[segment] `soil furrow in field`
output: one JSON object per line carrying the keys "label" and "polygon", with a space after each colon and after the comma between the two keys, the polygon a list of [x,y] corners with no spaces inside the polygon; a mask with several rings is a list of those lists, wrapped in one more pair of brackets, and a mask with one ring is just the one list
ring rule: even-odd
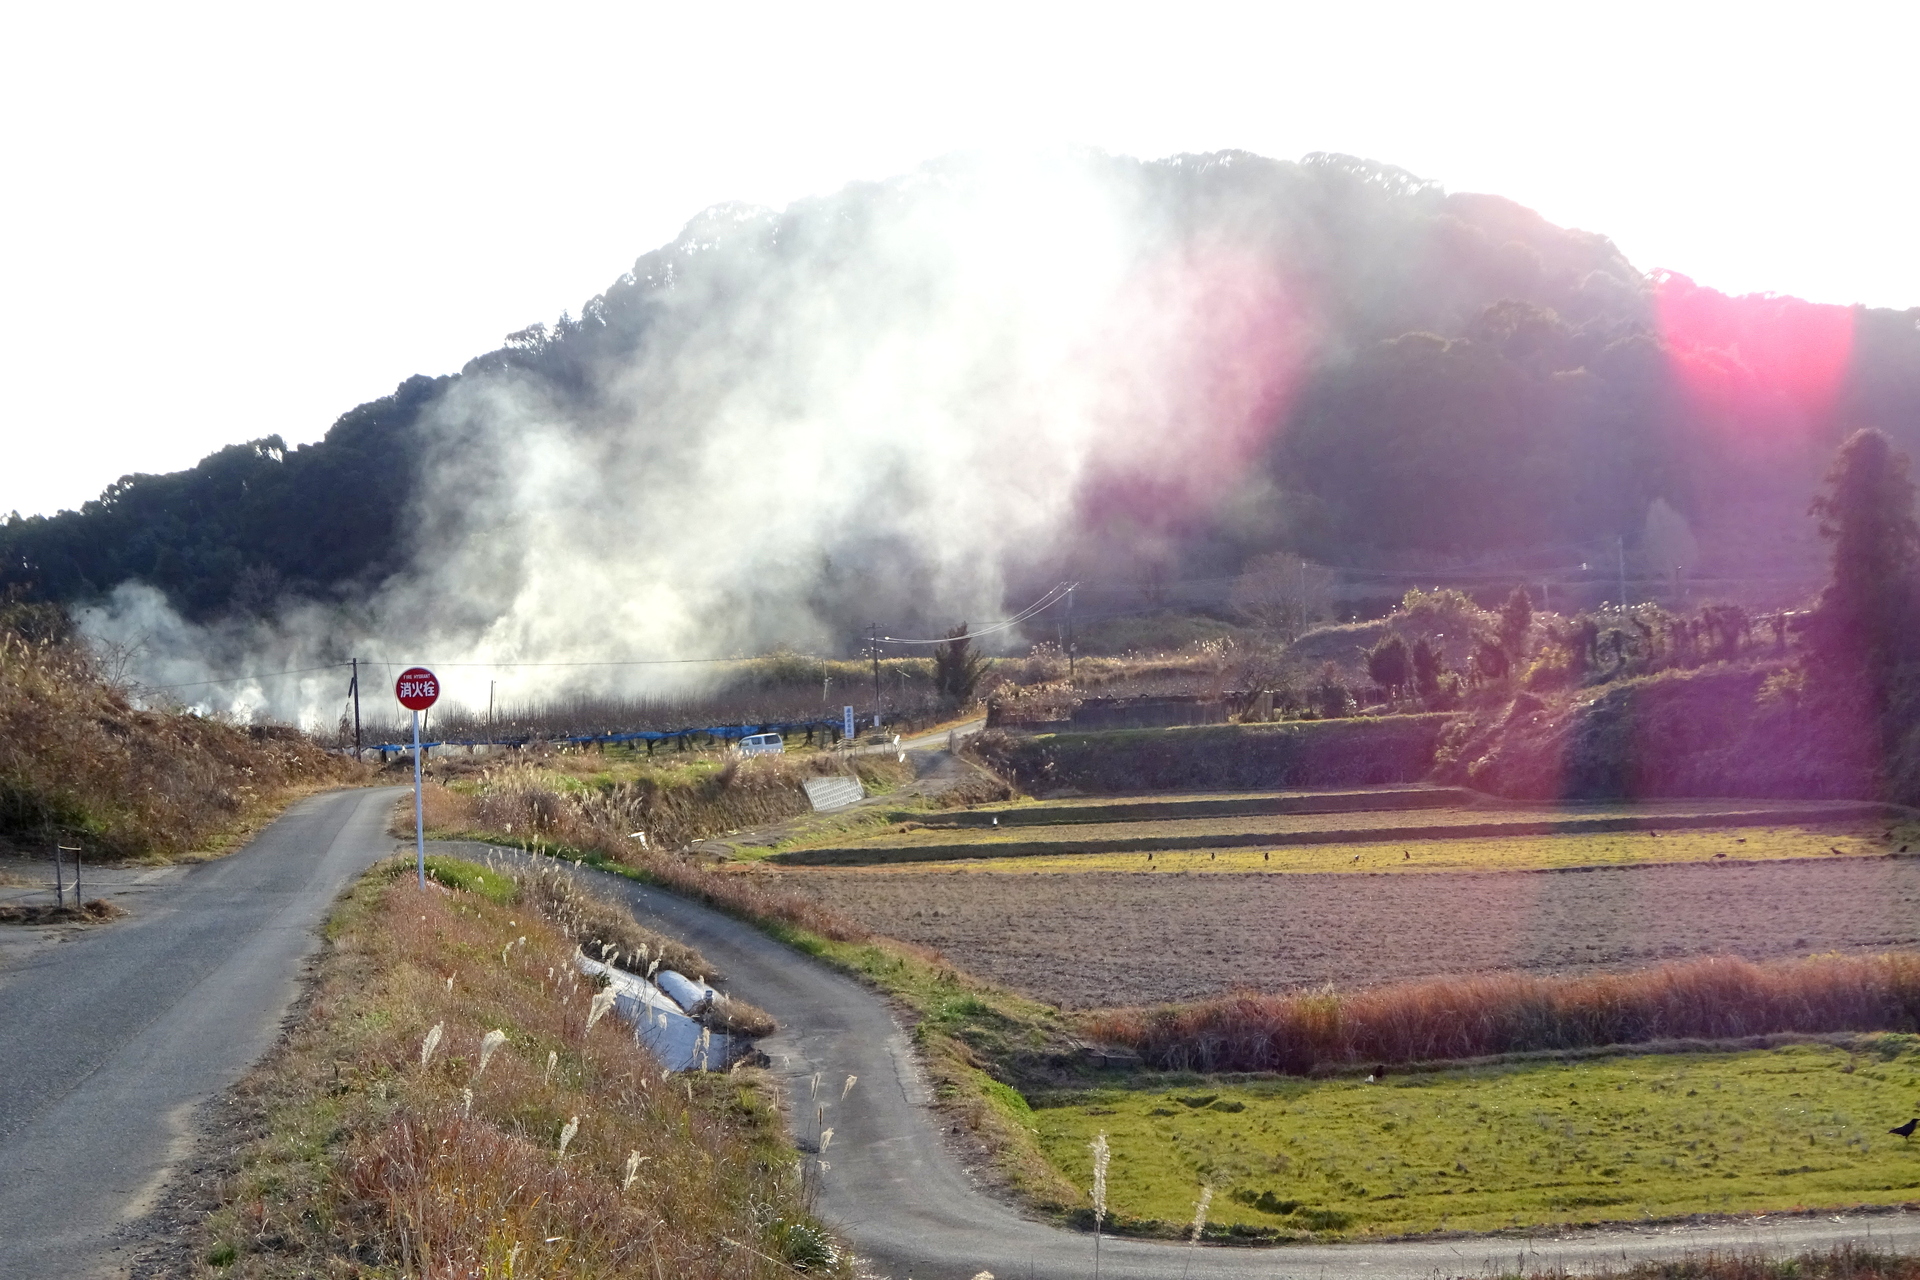
{"label": "soil furrow in field", "polygon": [[1321,875],[1080,873],[1017,875],[809,870],[781,874],[783,882],[828,901],[881,932],[939,949],[964,969],[1064,1006],[1079,1008],[1200,998],[1238,988],[1268,990],[1330,982],[1344,988],[1427,976],[1511,969],[1550,973],[1629,968],[1688,956],[1728,954],[1764,959],[1837,951],[1868,951],[1920,945],[1920,861],[1899,858],[1843,858],[1830,862],[1722,863],[1529,874]]}

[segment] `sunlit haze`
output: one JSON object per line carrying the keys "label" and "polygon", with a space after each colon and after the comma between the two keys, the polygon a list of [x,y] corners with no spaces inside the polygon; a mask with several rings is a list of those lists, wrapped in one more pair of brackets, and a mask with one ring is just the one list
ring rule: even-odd
{"label": "sunlit haze", "polygon": [[513,330],[578,307],[707,206],[733,200],[770,205],[900,173],[953,150],[1037,151],[1077,145],[1142,157],[1237,148],[1286,159],[1335,150],[1394,164],[1456,190],[1502,193],[1560,223],[1609,235],[1641,270],[1671,269],[1727,293],[1772,292],[1843,304],[1920,305],[1907,58],[1920,20],[1890,6],[1035,6],[460,6],[35,7],[14,13],[0,66],[6,138],[4,377],[9,391],[0,513],[75,507],[124,472],[180,469],[222,444],[278,432],[291,443],[318,438],[339,414],[415,373],[450,373]]}

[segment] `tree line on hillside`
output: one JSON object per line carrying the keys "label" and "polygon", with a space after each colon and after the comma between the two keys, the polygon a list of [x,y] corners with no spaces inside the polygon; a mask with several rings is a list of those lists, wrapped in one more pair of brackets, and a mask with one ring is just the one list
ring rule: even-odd
{"label": "tree line on hillside", "polygon": [[[1006,574],[1054,577],[1063,561],[1111,574],[1204,576],[1287,568],[1301,557],[1343,564],[1523,559],[1545,548],[1616,537],[1640,543],[1656,502],[1717,535],[1720,555],[1797,519],[1845,428],[1876,424],[1895,446],[1920,447],[1920,312],[1817,307],[1788,298],[1730,299],[1678,277],[1644,277],[1602,236],[1560,228],[1501,197],[1452,193],[1385,164],[1322,154],[1294,164],[1231,152],[1146,163],[1091,155],[1078,161],[1133,202],[1143,254],[1208,254],[1270,266],[1309,300],[1316,336],[1293,393],[1274,403],[1255,447],[1199,506],[1168,498],[1163,452],[1095,454],[1062,546],[1023,549]],[[193,619],[267,612],[284,596],[354,601],[414,554],[401,516],[416,499],[430,416],[455,388],[491,377],[529,390],[576,437],[642,457],[668,456],[703,423],[653,416],[624,401],[620,371],[671,357],[695,326],[724,328],[772,300],[806,323],[798,302],[861,264],[887,264],[888,234],[974,179],[959,161],[893,183],[863,184],[777,212],[715,211],[651,254],[573,317],[524,329],[450,378],[417,378],[342,417],[320,443],[289,449],[274,435],[224,449],[185,472],[127,476],[78,511],[0,522],[0,587],[45,600],[85,602],[132,578],[155,585]],[[823,558],[819,609],[851,635],[863,618],[835,575],[886,579],[888,548],[857,542]],[[1627,619],[1593,640],[1612,662],[1652,643]],[[1405,681],[1417,690],[1434,672],[1410,649]],[[1256,365],[1292,357],[1258,348],[1227,355]],[[1281,604],[1269,621],[1291,635],[1305,622]],[[933,278],[903,270],[897,287],[905,299]],[[897,299],[866,298],[881,316]]]}

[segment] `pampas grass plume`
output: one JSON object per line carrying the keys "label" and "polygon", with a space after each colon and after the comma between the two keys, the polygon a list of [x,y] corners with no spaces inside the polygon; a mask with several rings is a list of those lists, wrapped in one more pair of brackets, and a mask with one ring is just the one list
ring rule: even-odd
{"label": "pampas grass plume", "polygon": [[559,1139],[559,1153],[563,1158],[569,1145],[578,1132],[579,1126],[579,1117],[576,1115],[571,1117],[561,1131]]}
{"label": "pampas grass plume", "polygon": [[615,1002],[616,994],[613,989],[609,988],[597,993],[591,1001],[585,1030],[590,1033],[598,1020],[611,1010]]}
{"label": "pampas grass plume", "polygon": [[475,1073],[476,1078],[484,1072],[492,1056],[505,1042],[507,1038],[506,1033],[500,1029],[494,1029],[486,1033],[481,1041],[479,1063]]}
{"label": "pampas grass plume", "polygon": [[1111,1153],[1105,1132],[1101,1130],[1089,1145],[1093,1155],[1093,1185],[1091,1195],[1095,1211],[1096,1229],[1102,1224],[1107,1212],[1107,1176]]}
{"label": "pampas grass plume", "polygon": [[841,1096],[841,1101],[844,1102],[857,1082],[858,1076],[851,1074],[846,1077]]}
{"label": "pampas grass plume", "polygon": [[437,1022],[429,1031],[424,1039],[420,1052],[420,1064],[423,1069],[427,1067],[444,1034],[444,1022]]}
{"label": "pampas grass plume", "polygon": [[642,1162],[642,1158],[637,1150],[632,1150],[626,1160],[622,1191],[629,1189],[637,1177],[639,1166]]}
{"label": "pampas grass plume", "polygon": [[557,1051],[550,1050],[543,1079],[543,1086],[549,1083],[557,1065]]}

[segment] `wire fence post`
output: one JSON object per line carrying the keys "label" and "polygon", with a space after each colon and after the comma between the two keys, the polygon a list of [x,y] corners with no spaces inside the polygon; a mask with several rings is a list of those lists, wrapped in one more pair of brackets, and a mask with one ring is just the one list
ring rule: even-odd
{"label": "wire fence post", "polygon": [[56,887],[57,903],[59,907],[64,908],[65,902],[65,892],[62,856],[62,849],[56,837],[53,843],[53,849],[56,866]]}
{"label": "wire fence post", "polygon": [[75,883],[75,902],[76,908],[82,908],[84,904],[82,885],[83,851],[83,845],[74,848],[76,866]]}

